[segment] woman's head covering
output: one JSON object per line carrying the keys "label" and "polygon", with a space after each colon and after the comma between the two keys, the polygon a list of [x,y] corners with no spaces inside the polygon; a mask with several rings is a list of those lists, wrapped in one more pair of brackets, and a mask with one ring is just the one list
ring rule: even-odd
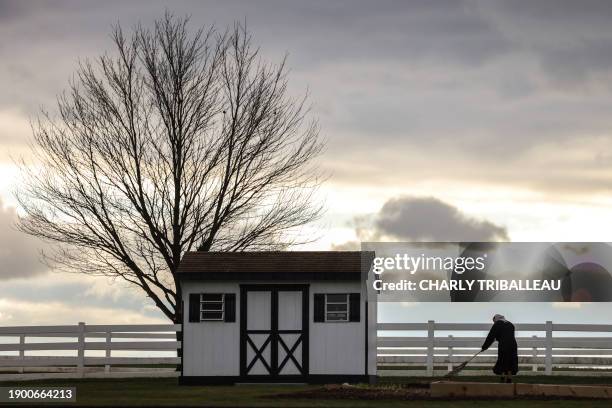
{"label": "woman's head covering", "polygon": [[499,314],[495,314],[493,317],[493,322],[496,322],[500,320],[505,321],[505,317],[503,315]]}

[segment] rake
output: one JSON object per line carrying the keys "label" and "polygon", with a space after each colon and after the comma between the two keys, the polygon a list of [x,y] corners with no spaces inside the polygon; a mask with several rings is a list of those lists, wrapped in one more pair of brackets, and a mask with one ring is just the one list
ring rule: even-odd
{"label": "rake", "polygon": [[444,378],[448,378],[452,377],[456,375],[460,372],[479,354],[484,350],[480,350],[472,356],[466,361],[462,363],[457,366],[452,370],[442,377]]}

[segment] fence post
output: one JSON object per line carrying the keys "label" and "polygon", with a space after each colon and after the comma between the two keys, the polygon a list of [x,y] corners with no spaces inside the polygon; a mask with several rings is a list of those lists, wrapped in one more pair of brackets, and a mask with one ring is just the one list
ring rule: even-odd
{"label": "fence post", "polygon": [[[23,365],[24,362],[25,358],[25,335],[20,335],[19,338],[20,349],[19,352],[19,356]],[[21,365],[18,371],[20,373],[24,373],[24,367],[25,366]]]}
{"label": "fence post", "polygon": [[452,344],[453,339],[453,335],[449,335],[448,338],[449,338],[448,357],[448,362],[449,360],[448,366],[448,370],[449,372],[453,370],[453,364],[452,360],[453,356],[453,348]]}
{"label": "fence post", "polygon": [[84,365],[85,357],[85,322],[78,322],[78,348],[77,355],[78,359],[77,366],[77,372],[80,377],[84,377],[84,371],[85,363]]}
{"label": "fence post", "polygon": [[[110,359],[111,355],[111,339],[112,333],[110,330],[106,332],[105,351],[105,357]],[[110,373],[110,365],[107,361],[107,364],[105,364],[105,373],[108,374]]]}
{"label": "fence post", "polygon": [[546,321],[546,344],[545,367],[545,375],[552,375],[552,358],[553,338],[552,340],[553,332],[553,325],[552,321]]}
{"label": "fence post", "polygon": [[534,346],[532,349],[532,356],[534,360],[534,362],[532,365],[532,370],[533,372],[537,372],[538,370],[537,358],[538,354],[537,341],[537,335],[532,335],[532,338],[534,342]]}
{"label": "fence post", "polygon": [[435,324],[434,320],[429,320],[427,324],[427,332],[428,330],[427,339],[427,351],[426,366],[427,376],[433,376],[434,366],[433,362],[434,360],[434,330]]}

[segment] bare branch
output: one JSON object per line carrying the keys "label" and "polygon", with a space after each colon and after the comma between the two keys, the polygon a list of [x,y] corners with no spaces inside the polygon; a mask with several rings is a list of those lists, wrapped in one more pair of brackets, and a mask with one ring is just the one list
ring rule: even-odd
{"label": "bare branch", "polygon": [[294,100],[288,94],[285,61],[275,66],[262,62],[245,25],[239,24],[222,34],[213,28],[189,33],[187,18],[179,19],[168,13],[149,30],[139,25],[128,39],[119,25],[112,32],[115,52],[81,63],[68,90],[58,98],[58,117],[42,112],[33,126],[34,163],[21,162],[28,181],[18,190],[17,198],[26,214],[20,221],[20,230],[56,243],[59,249],[47,255],[47,260],[61,269],[122,279],[141,288],[170,319],[177,320],[180,292],[174,276],[183,254],[193,249],[227,251],[282,249],[301,240],[290,231],[317,218],[322,208],[313,205],[313,194],[321,178],[312,163],[322,150],[316,122],[310,120],[305,98]]}

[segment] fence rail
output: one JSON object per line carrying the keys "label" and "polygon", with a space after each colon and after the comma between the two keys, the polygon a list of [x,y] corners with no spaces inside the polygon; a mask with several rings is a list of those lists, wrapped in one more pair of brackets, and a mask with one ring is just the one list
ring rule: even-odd
{"label": "fence rail", "polygon": [[[491,325],[476,323],[439,323],[432,320],[425,323],[380,323],[376,326],[379,331],[377,346],[377,355],[379,375],[398,376],[441,375],[453,369],[454,365],[462,362],[479,350]],[[542,324],[515,324],[517,335],[520,373],[555,375],[612,375],[612,325],[594,324],[558,324],[548,321]],[[491,368],[496,360],[497,351],[494,344],[490,349],[476,357],[463,374],[491,374]],[[409,332],[420,332],[421,334],[411,336]],[[525,336],[525,332],[530,333],[539,333]],[[461,333],[472,332],[462,337]],[[445,334],[440,332],[451,332],[454,334]],[[381,336],[380,331],[386,332]]]}
{"label": "fence rail", "polygon": [[[142,357],[117,355],[112,352],[171,352],[181,348],[181,342],[177,340],[176,333],[181,331],[181,325],[88,325],[81,323],[71,326],[28,326],[0,327],[0,338],[9,340],[0,344],[0,372],[0,379],[21,379],[71,377],[177,376],[176,366],[180,363],[180,358],[175,355],[171,357],[149,356]],[[41,351],[75,354],[70,356],[60,355],[28,355],[28,353]],[[7,352],[16,354],[6,356]]]}

